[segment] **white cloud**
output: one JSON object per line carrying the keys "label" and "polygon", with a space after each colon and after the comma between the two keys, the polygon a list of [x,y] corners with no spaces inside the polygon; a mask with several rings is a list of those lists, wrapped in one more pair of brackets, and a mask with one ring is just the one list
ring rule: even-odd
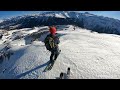
{"label": "white cloud", "polygon": [[2,20],[0,20],[0,23],[4,21]]}

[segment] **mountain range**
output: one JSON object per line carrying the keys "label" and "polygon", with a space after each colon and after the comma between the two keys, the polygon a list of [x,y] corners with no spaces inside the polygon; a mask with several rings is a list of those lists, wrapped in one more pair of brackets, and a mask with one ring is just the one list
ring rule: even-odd
{"label": "mountain range", "polygon": [[11,29],[15,29],[30,28],[40,26],[59,25],[72,25],[87,29],[101,33],[116,34],[120,35],[120,20],[112,18],[102,16],[98,16],[93,14],[91,14],[87,12],[84,13],[71,11],[47,11],[49,12],[45,12],[38,14],[30,15],[26,15],[14,17],[4,20],[0,23],[0,29],[11,30]]}

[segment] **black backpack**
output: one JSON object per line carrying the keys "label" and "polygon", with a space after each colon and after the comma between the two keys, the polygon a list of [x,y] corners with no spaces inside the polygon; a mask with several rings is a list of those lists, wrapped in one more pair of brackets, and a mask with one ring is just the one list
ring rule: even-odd
{"label": "black backpack", "polygon": [[44,44],[45,42],[46,49],[50,51],[51,49],[55,47],[54,38],[50,36],[47,36],[45,39]]}

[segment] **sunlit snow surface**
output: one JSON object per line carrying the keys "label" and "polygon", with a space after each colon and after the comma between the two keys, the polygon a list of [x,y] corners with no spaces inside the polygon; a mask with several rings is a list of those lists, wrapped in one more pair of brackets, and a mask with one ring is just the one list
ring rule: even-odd
{"label": "sunlit snow surface", "polygon": [[16,32],[16,35],[17,34],[25,36],[34,32],[38,32],[39,29],[46,28],[47,31],[47,27],[37,27],[33,29],[28,29],[16,30],[8,31],[9,35],[7,36],[3,36],[3,37],[0,41],[0,51],[7,44],[2,42],[6,41],[12,47],[9,49],[15,53],[9,58],[11,59],[6,59],[1,63],[0,64],[0,79],[55,79],[59,76],[61,72],[66,72],[68,67],[72,68],[71,69],[70,79],[102,79],[100,78],[109,79],[119,79],[120,77],[120,36],[111,34],[101,34],[94,32],[90,32],[90,30],[82,29],[77,27],[75,31],[73,30],[73,26],[69,25],[68,24],[67,28],[57,28],[61,30],[56,32],[61,35],[60,37],[60,41],[59,48],[61,49],[61,53],[55,63],[51,71],[45,72],[43,72],[43,71],[48,63],[50,55],[50,52],[46,50],[43,41],[46,35],[46,34],[42,35],[39,39],[40,40],[33,41],[32,43],[26,44],[24,38],[13,40],[12,39],[15,35],[11,33]]}

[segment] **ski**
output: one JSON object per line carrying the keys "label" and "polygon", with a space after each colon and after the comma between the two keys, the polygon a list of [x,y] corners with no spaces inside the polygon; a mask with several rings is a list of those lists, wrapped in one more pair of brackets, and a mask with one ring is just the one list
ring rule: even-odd
{"label": "ski", "polygon": [[65,73],[61,72],[59,78],[57,79],[70,79],[70,67],[68,67],[67,72],[68,73]]}
{"label": "ski", "polygon": [[46,72],[50,66],[51,64],[50,62],[46,67],[43,72]]}
{"label": "ski", "polygon": [[44,72],[51,70],[55,62],[54,60],[54,62],[50,62],[46,67],[44,70]]}
{"label": "ski", "polygon": [[50,70],[51,70],[55,62],[56,61],[52,62],[49,68],[47,69]]}
{"label": "ski", "polygon": [[[46,67],[44,70],[44,72],[49,71],[51,70],[54,65],[54,64],[56,60],[55,60],[51,62],[50,60],[50,62]],[[62,50],[59,50],[59,54],[61,51]]]}

